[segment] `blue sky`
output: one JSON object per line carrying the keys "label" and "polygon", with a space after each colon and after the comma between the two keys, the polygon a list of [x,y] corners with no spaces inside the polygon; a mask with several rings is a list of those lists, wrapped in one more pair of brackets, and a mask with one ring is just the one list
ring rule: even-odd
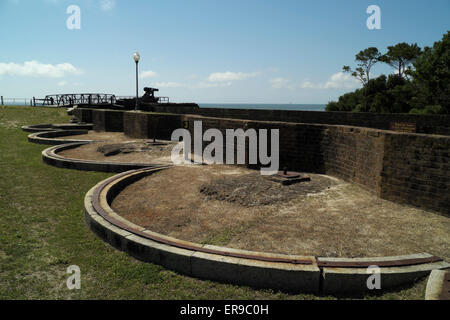
{"label": "blue sky", "polygon": [[[421,46],[430,46],[450,29],[450,0],[417,1],[318,0],[314,1],[288,0],[271,1],[267,0],[173,0],[155,1],[133,0],[0,0],[0,95],[7,97],[42,97],[47,94],[79,92],[100,92],[121,95],[133,95],[135,91],[135,67],[132,56],[135,51],[140,52],[140,90],[145,86],[159,87],[161,96],[169,96],[172,101],[207,103],[307,103],[324,104],[359,86],[355,80],[341,72],[343,64],[354,65],[354,55],[362,49],[374,46],[385,52],[387,46],[402,42],[417,43]],[[368,5],[378,5],[381,10],[381,30],[369,30],[366,25]],[[77,5],[81,10],[81,29],[69,30],[65,24],[70,15],[66,11],[70,5]],[[388,66],[376,65],[372,75],[391,72]]]}

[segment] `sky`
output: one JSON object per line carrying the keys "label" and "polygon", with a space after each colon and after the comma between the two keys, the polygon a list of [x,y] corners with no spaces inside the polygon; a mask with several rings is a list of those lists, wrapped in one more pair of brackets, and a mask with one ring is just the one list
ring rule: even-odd
{"label": "sky", "polygon": [[[160,88],[159,95],[168,97],[175,102],[218,103],[265,103],[324,104],[361,86],[357,80],[341,72],[343,65],[355,66],[354,56],[361,50],[373,46],[385,53],[387,46],[401,42],[416,43],[421,47],[434,45],[450,28],[450,0],[407,1],[345,0],[178,0],[151,1],[145,0],[0,0],[0,95],[9,98],[41,98],[48,94],[93,92],[130,96],[135,95],[135,63],[132,55],[137,50],[141,57],[139,64],[139,92],[146,86]],[[375,13],[366,11],[371,4],[380,8],[380,29],[368,29],[367,20]],[[372,76],[394,72],[387,66],[379,64],[374,67]],[[77,11],[67,10],[76,5],[80,10],[79,21],[74,15]]]}

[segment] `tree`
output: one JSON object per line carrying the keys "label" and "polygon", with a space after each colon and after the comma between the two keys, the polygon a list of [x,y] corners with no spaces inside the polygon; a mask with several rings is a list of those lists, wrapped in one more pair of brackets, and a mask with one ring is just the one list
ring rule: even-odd
{"label": "tree", "polygon": [[405,76],[405,72],[411,64],[415,62],[422,52],[421,48],[417,46],[417,44],[399,43],[394,46],[388,46],[388,52],[380,57],[379,60],[386,63],[398,71],[398,76],[403,77]]}
{"label": "tree", "polygon": [[408,73],[413,77],[413,81],[416,88],[416,95],[412,101],[413,106],[417,109],[423,109],[429,106],[442,106],[442,110],[446,110],[446,113],[450,113],[450,30],[443,37],[441,41],[435,42],[432,48],[427,47],[414,64],[415,70]]}
{"label": "tree", "polygon": [[348,66],[343,66],[343,71],[349,73],[360,81],[362,82],[363,86],[366,86],[370,79],[370,71],[373,66],[380,60],[381,54],[376,47],[371,47],[361,51],[355,56],[355,60],[358,66],[354,71]]}
{"label": "tree", "polygon": [[[373,66],[380,60],[381,54],[376,47],[370,47],[361,51],[355,56],[355,60],[358,66],[354,71],[348,66],[344,66],[343,69],[344,72],[351,73],[351,75],[361,81],[363,85],[365,94],[366,96],[366,89],[368,84],[370,80],[370,71]],[[367,106],[366,99],[364,99],[364,110],[361,111],[367,111]]]}
{"label": "tree", "polygon": [[[426,47],[423,51],[415,44],[400,43],[389,47],[386,54],[381,55],[376,48],[368,48],[356,55],[357,67],[354,71],[348,66],[344,66],[344,72],[348,72],[362,82],[363,88],[341,95],[337,102],[330,101],[326,109],[328,111],[339,111],[397,113],[442,114],[450,114],[450,31],[446,32],[441,41],[435,42],[432,48]],[[382,75],[374,79],[370,78],[371,67],[378,62],[386,62],[398,71],[388,76]]]}

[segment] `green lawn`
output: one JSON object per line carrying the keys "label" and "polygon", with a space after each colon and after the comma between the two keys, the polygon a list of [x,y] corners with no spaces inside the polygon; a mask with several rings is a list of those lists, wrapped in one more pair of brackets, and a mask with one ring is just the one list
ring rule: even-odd
{"label": "green lawn", "polygon": [[[64,109],[52,109],[29,107],[0,107],[0,232],[0,299],[300,299],[332,299],[336,297],[320,297],[302,294],[294,295],[266,290],[261,290],[200,280],[180,275],[156,265],[141,262],[113,248],[101,240],[88,229],[84,221],[83,200],[85,193],[98,182],[111,174],[60,169],[42,164],[41,151],[46,147],[27,142],[27,134],[19,129],[23,125],[46,123],[67,123],[69,119]],[[365,296],[364,299],[423,299],[426,283],[426,278],[411,287],[379,296]],[[66,286],[66,268],[71,265],[78,265],[81,270],[81,290],[68,290]]]}

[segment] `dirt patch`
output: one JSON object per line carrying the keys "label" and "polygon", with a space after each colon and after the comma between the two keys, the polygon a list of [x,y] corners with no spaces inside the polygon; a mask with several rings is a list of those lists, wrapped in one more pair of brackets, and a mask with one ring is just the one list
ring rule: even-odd
{"label": "dirt patch", "polygon": [[57,153],[64,157],[74,159],[99,161],[116,162],[141,163],[171,163],[171,152],[175,143],[168,141],[156,141],[156,145],[153,140],[143,139],[135,139],[127,137],[122,133],[100,132],[92,132],[86,135],[68,136],[67,139],[83,139],[94,140],[94,142],[77,147],[78,148],[68,149]]}
{"label": "dirt patch", "polygon": [[[311,182],[323,187],[308,190],[307,184],[273,187],[273,199],[267,204],[253,205],[253,201],[264,203],[263,196],[251,196],[251,182],[241,190],[243,177],[259,174],[241,167],[212,165],[208,166],[177,167],[161,171],[138,181],[124,189],[112,203],[113,209],[127,219],[156,232],[199,243],[208,243],[242,249],[278,253],[346,257],[367,257],[428,252],[448,259],[450,255],[450,223],[449,218],[415,208],[380,199],[356,185],[322,175],[309,174]],[[215,186],[225,198],[205,194],[205,186]],[[250,196],[248,202],[241,196],[227,198],[226,195],[235,195],[241,192]],[[275,190],[280,190],[278,199]],[[263,191],[264,181],[259,188]],[[288,187],[295,187],[296,192]]]}
{"label": "dirt patch", "polygon": [[70,140],[83,140],[104,141],[112,141],[121,142],[133,140],[128,137],[126,137],[123,133],[117,132],[98,132],[91,130],[89,130],[87,134],[86,134],[63,136],[57,138],[63,140],[65,139]]}
{"label": "dirt patch", "polygon": [[287,186],[271,181],[266,177],[261,176],[257,171],[252,173],[217,179],[215,179],[205,184],[200,187],[200,192],[206,196],[206,200],[214,200],[232,202],[246,207],[250,207],[274,204],[278,202],[287,202],[300,196],[320,192],[338,183],[324,176],[316,175],[313,180],[301,182]]}

